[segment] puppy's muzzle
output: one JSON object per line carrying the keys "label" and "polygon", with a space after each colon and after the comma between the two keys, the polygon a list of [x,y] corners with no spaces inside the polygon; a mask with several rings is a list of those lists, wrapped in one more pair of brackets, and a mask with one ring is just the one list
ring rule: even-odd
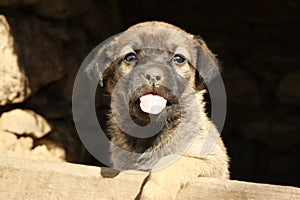
{"label": "puppy's muzzle", "polygon": [[164,77],[164,73],[159,67],[155,66],[150,66],[145,70],[144,77],[149,84],[153,86],[157,85],[158,84],[162,81],[163,81]]}

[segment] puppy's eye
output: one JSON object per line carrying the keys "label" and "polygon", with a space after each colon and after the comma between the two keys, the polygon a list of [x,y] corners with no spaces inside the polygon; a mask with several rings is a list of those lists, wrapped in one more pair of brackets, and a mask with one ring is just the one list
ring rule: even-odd
{"label": "puppy's eye", "polygon": [[173,62],[180,64],[182,64],[187,60],[181,55],[177,54],[173,57],[172,61],[173,59]]}
{"label": "puppy's eye", "polygon": [[136,54],[132,52],[133,53],[128,53],[124,58],[124,62],[125,60],[128,64],[129,63],[133,61],[137,60],[137,58]]}

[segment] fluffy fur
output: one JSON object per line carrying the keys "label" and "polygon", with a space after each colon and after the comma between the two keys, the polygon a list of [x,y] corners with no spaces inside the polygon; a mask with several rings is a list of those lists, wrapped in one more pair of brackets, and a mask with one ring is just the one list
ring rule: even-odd
{"label": "fluffy fur", "polygon": [[[111,159],[115,168],[122,170],[133,169],[147,171],[151,171],[147,181],[141,190],[140,199],[175,199],[181,188],[194,178],[201,176],[225,179],[229,179],[228,160],[226,150],[215,126],[206,115],[203,98],[205,82],[211,81],[219,67],[216,58],[207,47],[204,41],[198,37],[187,33],[178,27],[162,22],[144,22],[131,27],[124,32],[108,40],[102,48],[100,48],[94,60],[88,67],[87,71],[92,76],[101,77],[100,84],[107,89],[112,97],[111,108],[108,118],[108,134],[113,144],[125,151],[118,151],[111,147]],[[167,106],[163,112],[157,115],[152,115],[142,112],[137,104],[140,96],[148,93],[155,93],[165,97],[168,101]],[[158,70],[162,78],[154,85],[149,84],[144,76],[147,70]],[[176,161],[157,171],[152,171],[153,167],[170,155],[179,155]],[[206,156],[201,156],[200,152],[207,137],[215,139],[216,143]],[[128,121],[132,121],[140,127],[145,127],[150,124],[154,127],[161,127],[157,134],[144,138],[153,129],[141,129],[145,132],[131,126]],[[174,55],[181,55],[187,60],[183,63],[177,63],[173,61]],[[134,53],[138,59],[128,62],[123,59],[130,53]],[[131,131],[135,136],[129,135]],[[127,152],[132,152],[129,157]]]}

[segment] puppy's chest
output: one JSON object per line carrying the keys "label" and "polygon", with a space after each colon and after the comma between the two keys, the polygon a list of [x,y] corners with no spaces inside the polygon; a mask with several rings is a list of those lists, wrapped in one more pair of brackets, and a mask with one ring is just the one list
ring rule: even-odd
{"label": "puppy's chest", "polygon": [[[114,152],[112,148],[111,156],[114,166],[127,169],[136,169],[146,171],[150,170],[163,158],[170,155],[180,155],[186,151],[189,147],[192,142],[195,138],[195,134],[184,132],[180,132],[182,134],[176,135],[173,130],[173,137],[167,134],[152,140],[151,139],[137,140],[136,139],[126,140],[119,138],[113,138],[114,143],[125,150],[126,151],[115,151]],[[128,152],[130,152],[130,156],[128,156]]]}

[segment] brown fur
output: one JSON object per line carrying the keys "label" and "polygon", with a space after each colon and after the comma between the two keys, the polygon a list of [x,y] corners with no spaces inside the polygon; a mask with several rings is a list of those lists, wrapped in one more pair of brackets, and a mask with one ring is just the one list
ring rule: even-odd
{"label": "brown fur", "polygon": [[[172,106],[168,107],[166,114],[167,118],[164,127],[155,137],[147,138],[135,138],[125,133],[114,119],[113,114],[109,114],[109,135],[113,144],[127,151],[138,153],[137,155],[129,158],[124,154],[112,150],[111,160],[117,169],[133,169],[151,171],[147,181],[141,190],[140,199],[175,199],[178,193],[187,183],[200,176],[224,179],[229,179],[228,160],[226,150],[215,126],[206,115],[203,99],[204,90],[199,86],[204,84],[201,80],[210,81],[213,77],[215,72],[218,68],[217,60],[208,48],[203,40],[190,34],[175,26],[161,22],[144,22],[131,27],[126,31],[111,39],[103,48],[99,49],[98,56],[107,63],[99,63],[95,66],[96,61],[88,67],[88,72],[97,74],[103,78],[104,85],[111,94],[115,91],[117,96],[116,100],[110,105],[117,111],[114,115],[122,119],[125,125],[128,118],[124,117],[126,102],[122,105],[122,100],[128,94],[134,94],[129,101],[144,92],[154,91],[171,97],[171,92],[162,88],[158,84],[157,88],[144,87],[140,88],[134,87],[144,81],[139,77],[143,72],[143,67],[139,72],[137,67],[149,64],[162,67],[163,73],[173,89],[179,91],[180,86],[185,85],[179,97],[173,99]],[[207,137],[216,138],[216,143],[206,156],[200,156],[200,151]],[[129,106],[129,111],[136,115],[136,123],[146,125],[151,122],[150,116],[142,114],[142,119],[133,106]],[[168,62],[168,58],[172,58],[173,54],[181,54],[188,60],[183,65],[177,66]],[[152,171],[153,167],[163,163],[169,155],[180,155],[176,161],[158,170]],[[126,54],[135,50],[141,59],[133,63],[126,63],[123,59]],[[116,84],[123,76],[127,76],[131,79],[124,81],[121,90],[116,89]],[[196,68],[201,76],[199,80]],[[196,91],[191,93],[191,88]],[[177,100],[181,100],[179,106]]]}

